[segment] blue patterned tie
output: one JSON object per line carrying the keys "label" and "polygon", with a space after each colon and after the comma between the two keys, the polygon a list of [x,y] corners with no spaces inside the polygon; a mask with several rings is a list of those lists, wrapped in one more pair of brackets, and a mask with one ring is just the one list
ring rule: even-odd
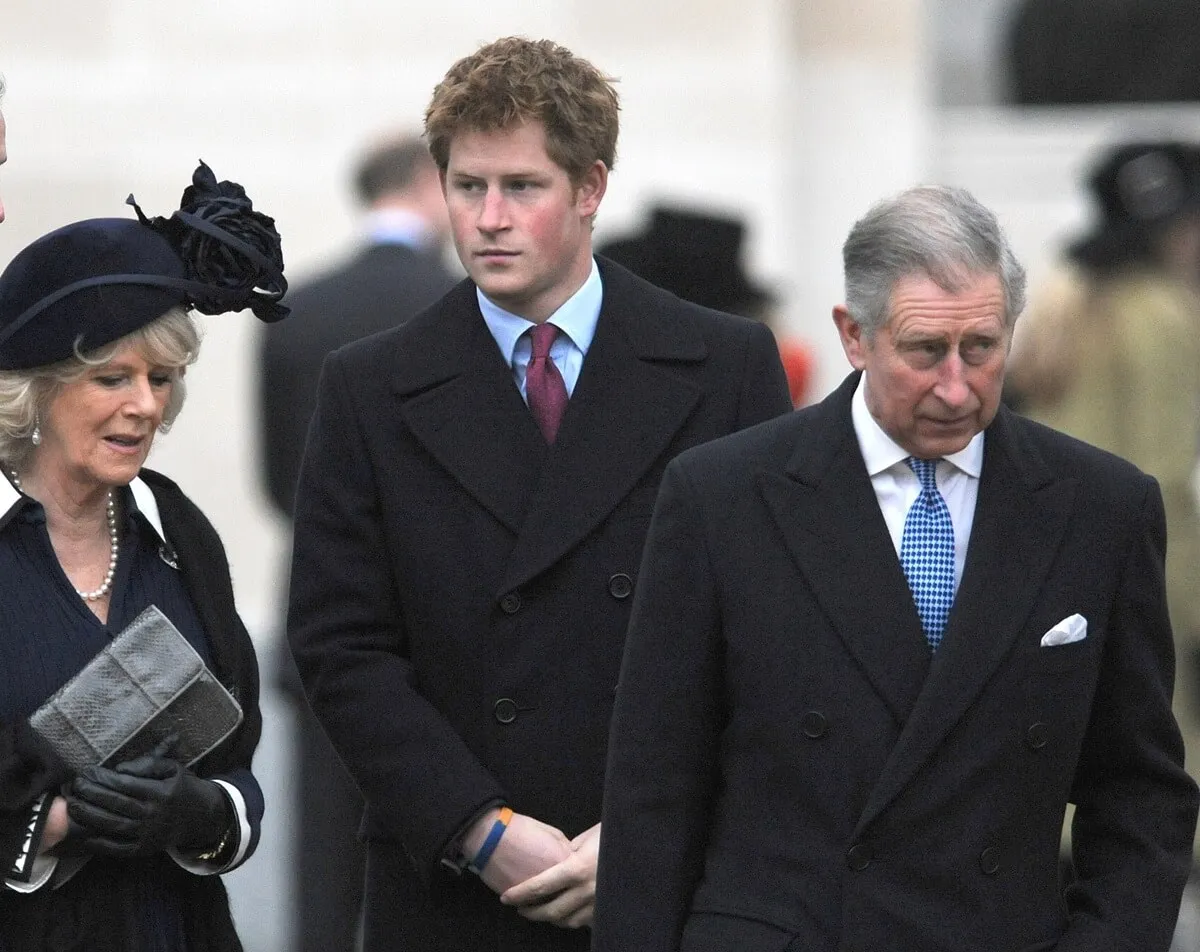
{"label": "blue patterned tie", "polygon": [[921,482],[921,491],[907,514],[900,547],[900,561],[907,579],[931,649],[936,651],[941,641],[954,599],[954,530],[947,504],[937,488],[935,476],[937,460],[926,460],[910,457],[906,461]]}

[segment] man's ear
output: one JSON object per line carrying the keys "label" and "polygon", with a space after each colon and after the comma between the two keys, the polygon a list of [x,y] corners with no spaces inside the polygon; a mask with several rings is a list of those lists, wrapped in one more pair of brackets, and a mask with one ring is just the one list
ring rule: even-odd
{"label": "man's ear", "polygon": [[606,191],[608,178],[608,168],[602,161],[596,160],[583,176],[576,190],[576,201],[581,217],[590,218],[596,214]]}
{"label": "man's ear", "polygon": [[863,370],[866,364],[865,353],[867,346],[866,337],[862,327],[851,314],[845,305],[839,304],[834,307],[832,313],[834,322],[838,330],[844,353],[852,366],[858,370]]}

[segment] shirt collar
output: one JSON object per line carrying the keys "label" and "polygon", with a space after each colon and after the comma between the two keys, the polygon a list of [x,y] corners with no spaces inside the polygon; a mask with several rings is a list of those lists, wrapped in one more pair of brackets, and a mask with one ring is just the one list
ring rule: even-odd
{"label": "shirt collar", "polygon": [[[872,478],[893,466],[906,460],[911,454],[900,446],[881,428],[868,409],[865,398],[866,373],[863,373],[853,396],[851,408],[853,425],[868,474]],[[984,433],[980,432],[974,436],[962,450],[943,457],[957,468],[972,477],[978,479],[982,469]]]}
{"label": "shirt collar", "polygon": [[[158,505],[151,489],[140,477],[136,477],[129,485],[130,495],[127,499],[131,498],[130,513],[140,513],[164,545],[168,542],[162,524]],[[6,525],[13,515],[19,508],[24,498],[11,483],[8,478],[0,479],[0,526]]]}
{"label": "shirt collar", "polygon": [[364,229],[369,241],[374,244],[399,244],[418,250],[427,249],[434,244],[433,232],[424,218],[408,209],[377,209],[364,217]]}
{"label": "shirt collar", "polygon": [[[578,349],[586,355],[595,333],[603,297],[603,286],[597,265],[593,257],[590,274],[583,285],[547,319],[565,334]],[[476,287],[477,298],[483,318],[511,367],[515,346],[523,333],[535,325],[526,319],[505,310],[494,303]]]}

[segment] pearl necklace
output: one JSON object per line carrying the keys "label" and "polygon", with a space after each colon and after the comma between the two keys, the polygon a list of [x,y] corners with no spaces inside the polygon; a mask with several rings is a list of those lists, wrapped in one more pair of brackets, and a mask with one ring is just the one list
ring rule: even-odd
{"label": "pearl necklace", "polygon": [[[106,513],[108,530],[110,541],[110,557],[104,581],[98,588],[89,592],[74,589],[77,595],[87,601],[96,601],[107,595],[111,588],[117,567],[119,555],[119,542],[115,506],[115,499],[113,491],[109,490],[107,494]],[[14,487],[19,491],[23,491],[19,476],[13,468],[9,471]]]}

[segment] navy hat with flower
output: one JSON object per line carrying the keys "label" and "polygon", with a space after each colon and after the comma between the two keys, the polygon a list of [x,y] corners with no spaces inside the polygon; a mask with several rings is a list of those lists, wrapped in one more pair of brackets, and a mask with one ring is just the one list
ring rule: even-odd
{"label": "navy hat with flower", "polygon": [[40,238],[19,253],[0,276],[0,369],[26,369],[50,364],[110,343],[156,320],[173,306],[189,307],[210,315],[249,308],[267,323],[285,317],[290,310],[278,302],[286,291],[280,237],[271,218],[254,209],[243,188],[235,182],[220,181],[202,161],[181,199],[181,208],[168,218],[147,218],[130,195],[128,202],[137,211],[137,219],[100,218],[72,223]]}

